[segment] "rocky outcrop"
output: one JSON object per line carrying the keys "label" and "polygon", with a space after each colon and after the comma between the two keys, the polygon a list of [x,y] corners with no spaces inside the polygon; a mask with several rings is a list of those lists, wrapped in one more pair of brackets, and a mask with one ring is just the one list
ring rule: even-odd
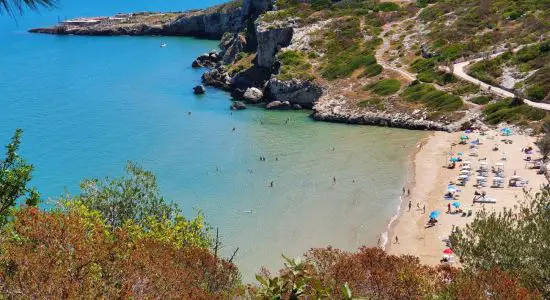
{"label": "rocky outcrop", "polygon": [[226,90],[230,90],[231,81],[232,79],[226,71],[224,67],[218,67],[220,68],[213,69],[204,73],[201,78],[204,84]]}
{"label": "rocky outcrop", "polygon": [[220,54],[221,58],[221,62],[225,65],[231,64],[236,60],[238,53],[244,51],[247,45],[247,41],[245,35],[241,33],[236,33],[234,34],[229,34],[229,38],[225,37],[220,43],[220,48],[223,50]]}
{"label": "rocky outcrop", "polygon": [[277,109],[281,110],[290,109],[291,107],[291,105],[289,101],[271,101],[266,105],[266,109]]}
{"label": "rocky outcrop", "polygon": [[240,101],[233,101],[230,107],[231,110],[243,110],[247,108],[245,104],[246,103],[244,103]]}
{"label": "rocky outcrop", "polygon": [[178,36],[190,36],[215,39],[220,39],[225,32],[237,32],[244,28],[242,21],[242,10],[239,0],[201,10],[195,10],[178,13],[142,13],[120,14],[110,17],[103,17],[81,18],[64,21],[52,27],[46,28],[37,28],[29,30],[30,32],[66,35],[66,34],[83,35],[100,35],[104,36],[121,35],[155,35]]}
{"label": "rocky outcrop", "polygon": [[180,35],[219,39],[222,37],[225,32],[238,32],[243,28],[242,19],[242,9],[239,7],[231,7],[227,8],[221,7],[219,9],[200,14],[189,16],[182,16],[174,21],[167,24],[164,30],[167,33],[172,33],[172,35]]}
{"label": "rocky outcrop", "polygon": [[243,98],[250,102],[255,103],[259,102],[263,97],[263,93],[260,89],[253,87],[251,87],[246,90],[243,96]]}
{"label": "rocky outcrop", "polygon": [[272,9],[274,1],[270,0],[243,0],[242,10],[243,14],[243,18],[244,20],[248,19],[255,20],[263,13],[267,11]]}
{"label": "rocky outcrop", "polygon": [[411,129],[422,130],[454,131],[458,129],[452,124],[445,124],[415,117],[405,113],[388,113],[377,111],[353,110],[345,107],[345,100],[341,99],[334,99],[328,100],[326,99],[317,103],[313,108],[314,112],[312,116],[315,120],[333,122],[354,124],[371,125],[384,126]]}
{"label": "rocky outcrop", "polygon": [[221,59],[220,55],[215,51],[210,51],[212,52],[201,54],[194,62],[193,60],[192,66],[193,68],[204,67],[213,68],[217,67]]}
{"label": "rocky outcrop", "polygon": [[291,21],[286,21],[284,22],[268,23],[258,22],[256,29],[256,36],[258,45],[257,50],[257,63],[260,67],[271,68],[276,59],[275,56],[278,51],[282,48],[289,46],[293,35],[293,27],[295,24]]}
{"label": "rocky outcrop", "polygon": [[196,94],[204,94],[205,92],[205,87],[202,85],[198,85],[193,88],[193,93]]}
{"label": "rocky outcrop", "polygon": [[282,81],[275,78],[270,79],[266,88],[268,96],[271,100],[280,101],[287,101],[291,104],[297,104],[305,108],[311,108],[314,104],[323,94],[323,89],[315,83],[311,81],[303,81],[295,79],[288,81]]}

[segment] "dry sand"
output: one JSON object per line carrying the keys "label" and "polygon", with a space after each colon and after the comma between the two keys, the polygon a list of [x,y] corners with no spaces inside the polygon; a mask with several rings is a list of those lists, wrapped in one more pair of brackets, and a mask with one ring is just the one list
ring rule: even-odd
{"label": "dry sand", "polygon": [[[447,186],[450,181],[456,182],[460,171],[459,162],[454,170],[445,168],[448,163],[452,143],[458,144],[461,133],[451,133],[437,132],[419,143],[417,153],[411,166],[412,177],[407,186],[410,190],[410,195],[404,195],[399,217],[390,229],[389,238],[386,249],[389,253],[398,255],[407,254],[418,256],[423,263],[431,265],[438,264],[443,255],[442,251],[447,247],[443,241],[450,235],[453,225],[461,227],[472,221],[474,217],[463,217],[458,214],[447,214],[447,204],[459,200],[464,211],[472,210],[474,215],[483,207],[500,211],[505,207],[512,207],[524,198],[522,187],[508,187],[508,181],[515,171],[524,180],[528,180],[527,190],[537,191],[540,186],[548,182],[543,175],[538,175],[535,169],[527,169],[525,159],[526,155],[521,152],[522,147],[531,146],[536,149],[534,143],[536,138],[515,134],[509,137],[502,137],[496,129],[483,136],[476,132],[469,135],[471,141],[479,137],[482,144],[478,149],[478,157],[468,156],[472,152],[469,145],[455,145],[452,150],[455,155],[459,152],[464,152],[463,159],[472,162],[472,176],[465,186],[459,186],[459,199],[454,201],[444,200],[444,195],[447,190]],[[472,204],[477,176],[476,171],[481,163],[477,160],[486,157],[489,168],[487,187],[478,189],[486,192],[488,197],[497,199],[496,204]],[[505,182],[505,188],[491,188],[492,180],[495,175],[489,170],[497,162],[504,162]],[[430,212],[438,209],[441,213],[436,226],[429,228],[425,228]],[[504,144],[501,140],[505,138],[512,140],[513,144]],[[496,143],[499,147],[499,151],[492,150]],[[540,157],[539,153],[535,151],[534,159]],[[412,210],[408,210],[409,200],[412,204]],[[507,161],[500,161],[505,154]],[[400,243],[394,243],[396,235]],[[422,209],[425,204],[426,214]]]}

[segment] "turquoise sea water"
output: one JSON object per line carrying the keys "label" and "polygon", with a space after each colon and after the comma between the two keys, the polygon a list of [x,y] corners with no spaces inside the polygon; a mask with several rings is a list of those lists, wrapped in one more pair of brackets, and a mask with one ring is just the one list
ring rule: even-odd
{"label": "turquoise sea water", "polygon": [[[157,174],[164,195],[181,204],[187,214],[192,215],[195,209],[201,208],[211,225],[219,227],[224,246],[224,254],[229,256],[239,246],[236,261],[247,280],[263,265],[274,270],[282,265],[280,254],[298,256],[310,248],[330,245],[351,250],[363,244],[374,245],[396,209],[407,166],[407,155],[423,133],[404,130],[313,122],[306,111],[273,112],[254,107],[230,114],[228,94],[209,88],[205,96],[196,97],[190,89],[200,82],[201,70],[193,70],[189,65],[196,55],[216,47],[218,42],[184,38],[146,37],[88,37],[33,35],[25,32],[30,27],[51,25],[58,18],[109,14],[144,10],[170,11],[209,6],[220,1],[88,1],[62,0],[58,10],[27,14],[16,21],[6,16],[0,16],[0,141],[4,145],[17,127],[25,129],[22,154],[37,167],[33,182],[45,197],[54,198],[65,191],[76,192],[81,178],[121,175],[126,160],[136,161]],[[159,48],[160,43],[167,43],[169,47]],[[268,161],[258,161],[262,154]]]}

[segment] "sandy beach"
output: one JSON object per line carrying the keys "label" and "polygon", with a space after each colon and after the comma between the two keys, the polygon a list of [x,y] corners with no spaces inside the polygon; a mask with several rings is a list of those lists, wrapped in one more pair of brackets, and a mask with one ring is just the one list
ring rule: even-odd
{"label": "sandy beach", "polygon": [[[504,207],[512,207],[524,198],[522,187],[510,187],[507,182],[515,175],[528,182],[524,189],[537,191],[539,187],[547,182],[544,176],[537,174],[537,170],[529,168],[525,159],[528,155],[522,152],[522,148],[530,146],[534,148],[533,159],[539,158],[538,148],[534,144],[537,138],[514,133],[510,136],[504,136],[497,130],[490,130],[483,136],[478,132],[468,134],[469,139],[465,145],[459,144],[462,132],[454,133],[436,132],[419,142],[411,167],[409,179],[398,218],[392,225],[389,232],[389,240],[385,248],[391,254],[408,254],[418,256],[424,264],[437,265],[443,256],[443,250],[447,248],[444,241],[450,234],[453,226],[461,227],[472,221],[476,212],[484,208],[499,211]],[[454,169],[447,168],[450,157],[459,157],[463,160],[471,162],[471,175],[465,186],[457,186],[457,200],[445,200],[443,195],[447,192],[449,182],[457,182],[461,168],[461,162],[457,162]],[[497,164],[503,164],[505,178],[503,188],[491,188],[495,175],[490,169]],[[485,157],[488,169],[486,187],[476,187],[477,171]],[[496,199],[496,203],[473,203],[475,190],[485,192],[488,198]],[[472,211],[472,216],[468,217],[458,213],[448,213],[448,204],[459,201],[462,211]],[[437,210],[441,213],[435,226],[426,228],[430,213]],[[471,150],[471,142],[478,138],[481,144]],[[512,144],[504,144],[503,139],[510,139]],[[451,212],[455,212],[456,208],[451,206]],[[477,156],[470,156],[473,152],[477,152]],[[492,149],[498,145],[498,152]],[[409,212],[409,200],[412,206]],[[457,261],[456,256],[451,259]],[[457,144],[451,148],[452,143]]]}

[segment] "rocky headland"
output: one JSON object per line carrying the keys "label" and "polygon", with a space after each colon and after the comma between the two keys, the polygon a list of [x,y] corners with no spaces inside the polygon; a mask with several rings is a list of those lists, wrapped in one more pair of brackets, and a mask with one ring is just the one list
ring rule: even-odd
{"label": "rocky headland", "polygon": [[[386,61],[387,53],[392,53],[392,42],[397,38],[389,33],[392,24],[415,28],[415,19],[421,11],[410,3],[402,3],[392,10],[371,7],[363,16],[356,16],[353,10],[342,9],[336,14],[333,10],[313,9],[308,0],[293,4],[273,2],[269,0],[245,0],[231,2],[206,9],[175,13],[143,13],[121,14],[110,17],[85,18],[66,21],[49,28],[30,29],[36,33],[87,35],[153,35],[188,36],[220,40],[220,50],[202,54],[189,64],[195,68],[207,68],[202,77],[203,84],[226,90],[239,102],[231,108],[242,109],[247,104],[263,105],[268,109],[313,109],[312,116],[315,120],[356,124],[363,124],[427,130],[455,131],[467,125],[476,124],[481,115],[476,105],[462,101],[461,96],[450,95],[449,88],[417,82],[412,74],[399,68],[399,63]],[[413,51],[414,42],[409,34],[406,38],[408,50]],[[383,87],[390,82],[397,88],[388,91]],[[424,51],[417,50],[420,58]],[[418,48],[424,50],[423,45],[419,43]]]}

